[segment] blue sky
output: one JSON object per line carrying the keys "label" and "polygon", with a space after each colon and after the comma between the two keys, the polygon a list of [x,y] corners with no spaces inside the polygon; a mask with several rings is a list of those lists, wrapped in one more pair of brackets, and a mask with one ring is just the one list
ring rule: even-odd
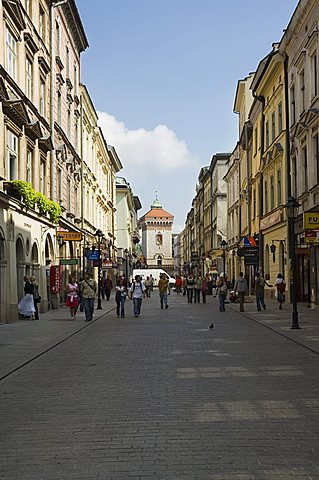
{"label": "blue sky", "polygon": [[255,70],[260,60],[271,50],[273,42],[279,41],[297,5],[298,0],[76,0],[90,46],[82,56],[82,82],[86,84],[99,115],[101,125],[107,142],[114,145],[125,168],[119,174],[129,180],[135,195],[139,196],[143,206],[142,214],[148,210],[155,197],[156,188],[163,207],[175,216],[175,232],[181,229],[195,193],[196,183],[200,167],[209,164],[214,153],[234,150],[238,135],[238,118],[233,112],[234,97],[238,80]]}

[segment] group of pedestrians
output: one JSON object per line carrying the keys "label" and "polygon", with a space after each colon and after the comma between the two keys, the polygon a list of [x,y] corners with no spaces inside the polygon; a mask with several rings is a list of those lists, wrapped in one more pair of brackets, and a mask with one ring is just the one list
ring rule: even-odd
{"label": "group of pedestrians", "polygon": [[206,299],[208,287],[208,281],[207,277],[200,274],[195,276],[190,272],[185,279],[184,277],[183,286],[184,290],[183,294],[187,296],[188,304],[195,303],[200,303],[201,299],[203,303],[206,303]]}
{"label": "group of pedestrians", "polygon": [[[248,284],[243,272],[240,272],[238,278],[233,283],[233,290],[229,298],[232,302],[239,301],[239,311],[244,312],[245,297],[248,295]],[[254,289],[257,311],[266,310],[265,297],[265,286],[272,287],[274,285],[269,284],[262,275],[261,273],[257,272],[255,276]],[[225,303],[232,285],[225,274],[221,274],[217,283],[217,293],[219,301],[219,312],[225,312]],[[274,291],[279,304],[279,309],[282,309],[285,301],[285,292],[286,286],[282,274],[278,273],[275,283],[276,290]]]}

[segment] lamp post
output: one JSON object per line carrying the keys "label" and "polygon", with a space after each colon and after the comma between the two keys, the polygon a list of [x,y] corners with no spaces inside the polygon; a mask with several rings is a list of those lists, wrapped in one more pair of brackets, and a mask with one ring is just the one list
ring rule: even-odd
{"label": "lamp post", "polygon": [[226,249],[228,245],[228,244],[225,240],[221,240],[223,241],[220,244],[220,245],[223,251],[223,270],[224,276],[226,273]]}
{"label": "lamp post", "polygon": [[99,229],[95,232],[95,234],[94,236],[96,237],[98,245],[98,302],[97,309],[102,309],[101,300],[101,248],[100,250],[101,244],[101,240],[104,236],[103,232]]}
{"label": "lamp post", "polygon": [[285,206],[287,212],[288,220],[288,247],[289,257],[290,279],[290,291],[292,306],[292,322],[291,329],[300,329],[298,321],[297,298],[297,289],[296,291],[297,283],[296,258],[295,245],[295,220],[297,216],[300,205],[293,196],[289,196]]}

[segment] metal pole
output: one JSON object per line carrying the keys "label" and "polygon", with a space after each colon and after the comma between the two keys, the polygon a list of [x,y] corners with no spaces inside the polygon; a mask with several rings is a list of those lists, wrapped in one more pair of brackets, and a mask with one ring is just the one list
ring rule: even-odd
{"label": "metal pole", "polygon": [[289,233],[288,231],[289,239],[289,245],[290,267],[291,272],[290,277],[290,290],[292,305],[292,322],[291,329],[300,329],[298,320],[297,297],[297,276],[296,263],[295,240],[295,223],[294,225],[295,219],[293,218],[289,218],[288,223]]}
{"label": "metal pole", "polygon": [[223,272],[225,276],[226,274],[226,270],[225,272],[226,266],[226,252],[227,251],[223,250]]}

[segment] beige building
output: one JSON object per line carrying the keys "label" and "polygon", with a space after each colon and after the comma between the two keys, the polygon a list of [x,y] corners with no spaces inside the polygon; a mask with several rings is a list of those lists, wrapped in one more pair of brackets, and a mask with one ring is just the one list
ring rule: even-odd
{"label": "beige building", "polygon": [[[25,274],[34,274],[38,280],[43,301],[41,305],[42,310],[47,308],[47,266],[54,257],[55,227],[59,214],[59,207],[49,202],[50,194],[50,158],[49,153],[52,149],[52,140],[50,136],[50,67],[49,36],[49,2],[36,3],[29,9],[31,2],[19,2],[1,1],[0,6],[0,122],[0,153],[1,157],[0,168],[1,183],[0,202],[0,235],[1,239],[0,256],[0,320],[8,322],[17,319],[17,307],[19,299],[23,296],[23,278]],[[14,184],[9,183],[18,179],[21,181]]]}

